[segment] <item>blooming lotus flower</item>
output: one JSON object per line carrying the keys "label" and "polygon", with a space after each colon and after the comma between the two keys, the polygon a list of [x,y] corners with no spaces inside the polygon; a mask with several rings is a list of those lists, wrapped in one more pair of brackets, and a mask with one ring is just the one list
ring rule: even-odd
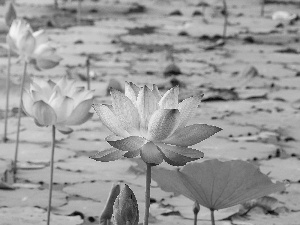
{"label": "blooming lotus flower", "polygon": [[56,83],[52,81],[35,80],[30,83],[30,87],[24,91],[22,100],[24,111],[30,116],[34,118],[35,123],[39,126],[48,126],[53,125],[61,132],[66,134],[72,132],[73,130],[67,126],[79,125],[87,121],[93,115],[89,111],[92,105],[93,91],[85,91],[83,87],[75,87],[75,80],[67,80],[65,76]]}
{"label": "blooming lotus flower", "polygon": [[172,165],[179,166],[185,165],[186,163],[203,157],[203,153],[197,150],[187,147],[200,142],[221,130],[220,128],[204,124],[195,124],[186,126],[188,121],[195,113],[202,97],[201,93],[178,103],[179,87],[174,87],[161,96],[155,84],[152,91],[146,86],[140,88],[132,83],[125,83],[125,94],[115,90],[111,90],[112,102],[112,106],[108,106],[99,104],[94,104],[93,106],[103,124],[115,134],[105,138],[113,148],[100,152],[92,158],[99,161],[110,161],[118,159],[124,156],[130,158],[140,155],[143,161],[152,165],[157,165],[163,162],[163,160]]}
{"label": "blooming lotus flower", "polygon": [[33,32],[29,24],[25,20],[19,19],[15,19],[12,23],[9,32],[7,36],[7,42],[11,50],[23,57],[29,62],[31,62],[35,65],[37,69],[49,69],[55,67],[60,62],[61,58],[55,54],[55,50],[52,46],[51,48],[48,38],[45,34],[44,30],[40,30],[35,32]]}
{"label": "blooming lotus flower", "polygon": [[137,225],[139,220],[139,213],[137,201],[135,196],[132,190],[125,183],[125,187],[122,190],[118,197],[116,199],[114,203],[113,209],[113,213],[115,224],[116,225]]}

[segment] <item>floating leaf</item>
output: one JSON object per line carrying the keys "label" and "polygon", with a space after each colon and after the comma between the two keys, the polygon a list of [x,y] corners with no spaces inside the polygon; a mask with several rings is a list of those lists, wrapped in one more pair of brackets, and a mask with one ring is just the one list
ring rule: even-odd
{"label": "floating leaf", "polygon": [[229,207],[276,192],[285,190],[285,185],[279,182],[274,183],[265,175],[260,172],[258,167],[246,162],[239,160],[235,160],[223,162],[216,159],[198,163],[193,163],[188,165],[177,171],[172,171],[160,168],[153,168],[153,178],[163,190],[180,194],[185,196],[212,210],[217,210]]}

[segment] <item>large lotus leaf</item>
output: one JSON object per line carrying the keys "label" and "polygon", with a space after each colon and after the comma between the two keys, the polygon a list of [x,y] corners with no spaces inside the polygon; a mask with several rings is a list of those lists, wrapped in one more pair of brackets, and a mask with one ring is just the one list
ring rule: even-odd
{"label": "large lotus leaf", "polygon": [[258,167],[246,162],[239,160],[235,160],[223,162],[216,159],[198,163],[191,163],[184,167],[179,171],[167,171],[164,169],[156,169],[153,173],[153,178],[163,190],[170,191],[181,194],[212,210],[216,210],[230,207],[252,199],[258,198],[272,193],[284,190],[285,188],[284,184],[279,182],[274,183],[265,175],[260,172]]}

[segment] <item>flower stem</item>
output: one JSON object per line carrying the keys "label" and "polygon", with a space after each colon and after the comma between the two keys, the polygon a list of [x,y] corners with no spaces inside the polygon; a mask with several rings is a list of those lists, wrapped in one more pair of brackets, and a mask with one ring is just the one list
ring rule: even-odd
{"label": "flower stem", "polygon": [[27,63],[25,60],[24,64],[24,68],[23,73],[20,90],[19,108],[18,109],[18,117],[17,130],[16,143],[14,159],[14,163],[13,167],[14,173],[15,175],[17,171],[17,164],[18,156],[19,144],[20,126],[21,122],[22,106],[22,102],[23,92],[25,80],[27,69]]}
{"label": "flower stem", "polygon": [[194,225],[197,225],[197,217],[198,213],[194,213]]}
{"label": "flower stem", "polygon": [[150,192],[151,176],[151,164],[147,163],[146,162],[147,167],[146,172],[146,184],[145,201],[145,207],[144,224],[142,225],[148,225],[149,214],[150,202]]}
{"label": "flower stem", "polygon": [[212,225],[215,225],[214,210],[212,209],[211,209],[211,221]]}
{"label": "flower stem", "polygon": [[223,0],[223,5],[224,15],[224,19],[223,34],[223,39],[225,42],[226,37],[228,22],[228,13],[226,0]]}
{"label": "flower stem", "polygon": [[54,8],[57,9],[58,9],[58,0],[54,0]]}
{"label": "flower stem", "polygon": [[50,170],[50,174],[49,191],[48,205],[47,212],[47,225],[50,225],[50,221],[51,205],[52,198],[53,180],[54,163],[54,159],[55,143],[55,127],[53,124],[52,129],[52,148],[51,153]]}
{"label": "flower stem", "polygon": [[87,90],[90,90],[90,59],[91,58],[87,57],[86,62],[86,66],[87,72],[86,70],[87,74]]}
{"label": "flower stem", "polygon": [[263,18],[264,14],[265,2],[265,0],[260,0],[262,1],[261,6],[261,15]]}
{"label": "flower stem", "polygon": [[80,26],[81,24],[81,11],[82,7],[81,0],[76,0],[78,1],[77,12],[77,25]]}
{"label": "flower stem", "polygon": [[7,127],[8,119],[9,103],[10,86],[10,77],[11,61],[11,52],[9,47],[7,51],[8,55],[8,61],[7,70],[6,87],[6,103],[5,114],[5,118],[4,133],[3,142],[7,142],[8,138],[7,137]]}

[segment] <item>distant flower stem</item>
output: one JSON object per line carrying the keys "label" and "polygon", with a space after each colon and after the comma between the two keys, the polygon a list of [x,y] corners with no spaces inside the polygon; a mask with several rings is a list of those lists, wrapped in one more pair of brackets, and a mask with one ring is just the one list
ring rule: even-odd
{"label": "distant flower stem", "polygon": [[27,63],[25,59],[24,66],[23,74],[22,78],[20,90],[20,97],[19,101],[18,116],[17,130],[16,143],[15,151],[14,162],[13,169],[14,167],[14,174],[16,174],[17,170],[17,165],[18,155],[19,145],[20,127],[21,122],[22,106],[22,102],[23,92],[25,80],[26,75],[27,71]]}
{"label": "distant flower stem", "polygon": [[87,79],[87,90],[90,90],[90,61],[89,56],[86,60],[86,65]]}
{"label": "distant flower stem", "polygon": [[77,12],[77,25],[81,25],[81,11],[82,7],[81,0],[76,0],[78,1]]}
{"label": "distant flower stem", "polygon": [[212,225],[215,225],[214,210],[211,209],[211,219]]}
{"label": "distant flower stem", "polygon": [[147,167],[146,172],[146,184],[145,201],[145,207],[144,224],[142,225],[148,225],[149,214],[150,202],[150,192],[151,176],[151,164],[147,163],[146,162]]}
{"label": "distant flower stem", "polygon": [[47,225],[50,225],[50,221],[51,205],[52,198],[53,180],[54,162],[55,143],[55,126],[52,126],[52,147],[51,152],[50,169],[50,173],[49,190],[48,206],[47,211]]}
{"label": "distant flower stem", "polygon": [[57,9],[58,9],[58,0],[54,0],[54,8]]}
{"label": "distant flower stem", "polygon": [[261,15],[263,18],[264,14],[265,2],[265,0],[260,0],[262,1],[261,6]]}
{"label": "distant flower stem", "polygon": [[228,13],[226,0],[223,0],[223,5],[224,15],[224,19],[223,34],[223,39],[225,42],[227,32],[228,20]]}
{"label": "distant flower stem", "polygon": [[6,87],[6,100],[5,117],[4,134],[3,138],[3,142],[7,142],[8,138],[7,137],[7,129],[8,119],[9,103],[10,85],[10,79],[11,61],[11,52],[9,47],[7,51],[8,55],[8,61],[7,70]]}

